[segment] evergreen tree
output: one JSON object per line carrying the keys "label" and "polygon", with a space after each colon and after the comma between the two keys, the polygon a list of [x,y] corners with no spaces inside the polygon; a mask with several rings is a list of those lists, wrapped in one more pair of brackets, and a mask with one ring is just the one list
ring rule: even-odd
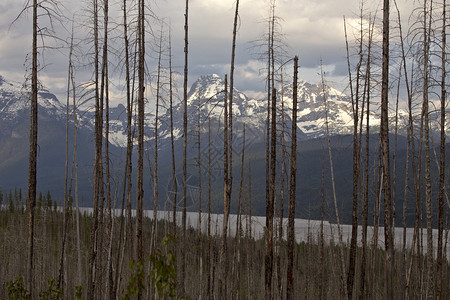
{"label": "evergreen tree", "polygon": [[47,192],[46,201],[47,205],[46,206],[47,209],[51,209],[53,204],[53,202],[51,196],[50,191]]}

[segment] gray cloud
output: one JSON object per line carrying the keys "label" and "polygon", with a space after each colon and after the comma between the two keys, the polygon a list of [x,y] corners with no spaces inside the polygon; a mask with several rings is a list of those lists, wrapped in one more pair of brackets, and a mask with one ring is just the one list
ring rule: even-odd
{"label": "gray cloud", "polygon": [[[354,17],[359,9],[359,0],[325,0],[319,1],[277,0],[276,13],[281,19],[280,23],[289,56],[299,55],[302,71],[300,75],[313,82],[316,78],[321,59],[328,66],[330,79],[338,81],[341,77],[346,75],[345,44],[343,29],[343,15],[347,15],[350,23],[354,21]],[[231,57],[231,43],[235,0],[191,0],[189,12],[189,84],[195,81],[200,74],[216,73],[222,76],[229,71],[229,65]],[[268,1],[254,0],[241,0],[236,66],[236,86],[242,90],[264,91],[265,87],[259,72],[265,65],[255,61],[257,49],[250,47],[267,31],[264,19],[269,15]],[[9,31],[9,26],[20,11],[23,4],[16,0],[2,0],[0,7],[0,73],[18,80],[22,79],[25,70],[23,65],[27,54],[31,48],[31,22],[29,18],[20,19]],[[153,13],[171,25],[172,31],[173,64],[175,71],[182,73],[184,61],[184,31],[184,1],[155,1],[151,3]],[[68,49],[58,51],[48,50],[45,54],[47,66],[41,73],[41,80],[61,98],[64,94]],[[79,16],[85,16],[88,3],[80,4],[79,0],[69,0],[64,2],[67,15],[75,13]],[[110,4],[112,19],[119,24],[122,20],[120,3],[115,1]],[[89,30],[81,25],[87,17],[77,17],[76,36],[83,39],[88,36]],[[88,67],[77,69],[77,80],[89,80],[93,71]],[[155,54],[148,55],[147,63],[150,69],[154,68],[156,63]],[[91,46],[86,42],[81,51],[86,58]],[[412,5],[406,0],[398,0],[401,9]],[[111,34],[120,37],[122,28],[115,28]],[[120,68],[120,62],[112,58],[115,68],[116,73]],[[64,35],[64,39],[68,38],[67,31],[60,30],[58,34]],[[121,44],[120,39],[112,42],[118,49]],[[146,42],[154,48],[154,42],[149,38]],[[375,9],[379,3],[373,3],[369,9]],[[118,87],[114,92],[118,96],[121,91]],[[90,59],[84,59],[83,63],[88,65]],[[155,24],[154,32],[160,31]]]}

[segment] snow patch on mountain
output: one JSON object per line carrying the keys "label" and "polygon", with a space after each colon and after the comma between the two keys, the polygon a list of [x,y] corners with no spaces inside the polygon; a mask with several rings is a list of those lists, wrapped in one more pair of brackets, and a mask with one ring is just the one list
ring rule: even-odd
{"label": "snow patch on mountain", "polygon": [[[0,113],[3,119],[13,120],[22,112],[30,109],[30,90],[22,84],[12,81],[7,80],[1,76],[0,81]],[[65,112],[65,106],[60,103],[54,94],[50,93],[48,90],[41,88],[38,92],[38,112],[42,111],[47,114],[56,117],[62,116]]]}
{"label": "snow patch on mountain", "polygon": [[[326,136],[326,112],[327,108],[328,120],[328,128],[331,135],[349,134],[353,133],[353,111],[350,97],[331,87],[300,81],[298,85],[298,104],[297,123],[300,139],[311,139]],[[200,76],[197,81],[193,84],[188,94],[187,107],[189,137],[199,130],[203,133],[207,133],[209,120],[211,120],[211,126],[218,132],[223,128],[225,87],[224,80],[216,74]],[[257,138],[263,140],[265,135],[267,116],[267,98],[251,98],[234,88],[232,109],[233,131],[237,136],[241,136],[244,123],[251,130]],[[8,80],[0,75],[0,118],[7,121],[15,120],[20,115],[25,118],[29,114],[30,102],[29,91],[22,84]],[[109,139],[112,144],[119,147],[127,147],[127,114],[126,109],[122,104],[117,107],[110,108]],[[40,116],[44,115],[61,120],[65,120],[66,108],[49,90],[41,89],[38,96],[39,112]],[[277,107],[279,115],[283,103],[286,124],[286,128],[290,127],[293,100],[292,96],[293,90],[291,84],[287,84],[277,91]],[[170,113],[168,109],[160,109],[158,128],[159,139],[161,143],[170,141]],[[174,105],[173,110],[174,140],[183,138],[183,120],[184,106],[182,100]],[[79,126],[94,131],[96,126],[93,107],[84,110],[79,107],[78,116]],[[147,106],[144,123],[145,141],[153,141],[155,121],[155,113]],[[375,98],[371,103],[372,110],[369,114],[369,124],[373,133],[378,130],[380,122],[379,111],[375,111],[379,106]],[[399,134],[405,134],[408,123],[408,111],[399,110],[398,115]],[[431,128],[435,132],[439,131],[436,115],[431,124]],[[389,118],[392,125],[395,121],[395,111],[391,110]],[[135,120],[133,116],[132,128],[136,136]],[[366,115],[361,124],[366,125]],[[450,126],[447,122],[446,129],[450,132]],[[135,135],[133,143],[138,143]]]}

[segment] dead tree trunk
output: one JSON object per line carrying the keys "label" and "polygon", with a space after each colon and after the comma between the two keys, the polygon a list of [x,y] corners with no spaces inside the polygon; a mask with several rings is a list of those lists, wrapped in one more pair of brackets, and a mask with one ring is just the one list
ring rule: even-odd
{"label": "dead tree trunk", "polygon": [[68,143],[69,131],[69,108],[70,92],[71,92],[70,88],[72,73],[72,65],[73,43],[73,25],[72,30],[70,47],[69,52],[68,76],[67,80],[66,105],[66,114],[65,147],[65,178],[64,191],[63,198],[64,196],[63,213],[63,237],[62,241],[60,261],[59,265],[58,288],[62,290],[64,296],[64,269],[65,251],[67,232],[67,220],[68,216],[67,212],[67,202],[69,197],[67,193],[68,183],[68,173],[69,147]]}
{"label": "dead tree trunk", "polygon": [[358,52],[359,60],[356,69],[356,90],[354,94],[353,89],[353,85],[350,66],[350,60],[346,27],[345,28],[346,43],[348,68],[352,107],[353,119],[353,194],[352,217],[352,226],[349,257],[349,263],[347,277],[347,291],[348,299],[352,299],[355,272],[356,250],[356,245],[358,225],[358,193],[359,171],[359,166],[360,146],[358,136],[359,114],[359,99],[360,71],[362,63],[363,28],[362,30],[363,23],[362,10],[361,8],[360,26],[361,26],[360,30],[359,53]]}
{"label": "dead tree trunk", "polygon": [[198,183],[198,218],[197,227],[199,239],[198,238],[199,254],[199,263],[198,286],[199,290],[198,299],[200,300],[204,297],[202,297],[203,287],[202,289],[203,281],[203,254],[202,231],[202,197],[201,166],[202,168],[201,159],[201,125],[200,121],[201,109],[201,105],[200,100],[198,100],[197,117],[197,151]]}
{"label": "dead tree trunk", "polygon": [[230,82],[229,89],[230,87],[229,98],[229,103],[228,101],[229,108],[228,115],[229,119],[228,124],[229,130],[228,134],[229,138],[228,147],[229,147],[228,154],[229,155],[228,162],[229,163],[228,172],[229,179],[228,180],[228,190],[227,194],[231,202],[232,184],[233,179],[232,168],[232,158],[233,150],[232,152],[233,129],[232,122],[233,114],[233,102],[234,80],[235,57],[236,43],[237,26],[239,14],[239,0],[236,1],[234,20],[233,31],[232,46],[232,50],[230,76]]}
{"label": "dead tree trunk", "polygon": [[339,244],[339,249],[340,261],[341,265],[340,268],[341,274],[340,278],[342,282],[342,286],[341,289],[344,295],[344,298],[347,298],[346,277],[345,266],[344,251],[344,247],[341,228],[340,223],[339,212],[336,193],[335,179],[334,174],[334,168],[332,156],[331,142],[329,130],[328,107],[328,102],[325,84],[322,71],[321,77],[322,83],[322,93],[324,100],[325,122],[325,126],[327,139],[328,149],[330,168],[333,197],[334,206],[337,225],[338,236]]}
{"label": "dead tree trunk", "polygon": [[101,139],[102,127],[100,115],[99,78],[99,69],[98,65],[99,61],[99,48],[98,41],[99,43],[98,30],[98,0],[93,0],[94,37],[94,66],[95,102],[95,155],[94,178],[94,200],[93,220],[93,224],[91,228],[90,240],[89,268],[87,298],[92,300],[95,296],[94,292],[96,287],[95,283],[97,263],[97,250],[98,228],[99,201],[100,199],[100,175],[102,166],[101,159],[102,155],[101,150]]}
{"label": "dead tree trunk", "polygon": [[161,76],[161,68],[162,50],[163,30],[163,26],[161,25],[158,54],[157,80],[156,93],[155,123],[154,124],[154,159],[153,192],[153,217],[152,236],[151,241],[152,239],[151,252],[153,252],[156,246],[157,226],[158,199],[158,143],[158,136],[159,110],[160,102]]}
{"label": "dead tree trunk", "polygon": [[277,283],[278,295],[279,299],[283,299],[283,295],[284,293],[283,289],[282,280],[283,276],[282,271],[281,250],[283,238],[284,212],[285,182],[285,173],[286,175],[285,164],[286,149],[285,140],[285,119],[284,96],[284,90],[283,71],[281,67],[281,128],[281,133],[280,137],[281,143],[281,166],[280,199],[280,206],[279,221],[277,247],[276,253],[277,275]]}
{"label": "dead tree trunk", "polygon": [[[185,9],[185,21],[184,28],[185,34],[184,57],[185,61],[184,66],[184,77],[183,100],[183,105],[184,109],[183,118],[183,188],[182,186],[183,194],[182,220],[183,244],[185,244],[186,240],[186,202],[187,192],[186,188],[187,182],[187,163],[186,159],[187,151],[187,94],[188,72],[188,5],[189,1],[186,0]],[[185,281],[186,265],[185,252],[182,246],[181,251],[181,294],[185,296]]]}
{"label": "dead tree trunk", "polygon": [[385,236],[385,248],[386,252],[385,265],[385,275],[386,299],[393,299],[393,268],[392,264],[393,258],[393,249],[391,215],[391,190],[390,167],[389,144],[389,123],[388,116],[389,68],[389,7],[390,3],[389,0],[384,0],[383,5],[383,23],[382,72],[381,110],[381,117],[380,134],[382,149],[383,175],[384,201],[385,226],[384,230]]}
{"label": "dead tree trunk", "polygon": [[31,297],[34,293],[33,290],[34,286],[33,282],[34,260],[34,209],[36,205],[36,176],[37,154],[37,148],[38,116],[37,111],[38,107],[37,100],[38,92],[37,71],[37,49],[38,11],[37,13],[38,4],[38,0],[33,0],[33,21],[32,54],[31,102],[30,123],[29,148],[29,157],[28,180],[28,271],[28,287]]}
{"label": "dead tree trunk", "polygon": [[293,271],[294,261],[294,244],[295,234],[294,230],[295,222],[295,209],[296,187],[296,164],[297,142],[297,128],[298,90],[297,92],[298,84],[298,57],[295,55],[294,62],[294,69],[293,92],[292,122],[291,141],[291,156],[290,177],[288,218],[287,239],[288,258],[287,271],[287,275],[286,300],[294,299]]}
{"label": "dead tree trunk", "polygon": [[81,249],[80,224],[80,215],[78,197],[78,172],[77,149],[77,131],[78,127],[76,97],[75,81],[74,76],[73,65],[70,70],[71,74],[72,91],[73,109],[73,120],[74,124],[73,143],[73,161],[75,182],[75,186],[74,188],[75,192],[76,218],[76,230],[77,252],[77,261],[78,281],[78,285],[82,285],[83,281],[82,274]]}
{"label": "dead tree trunk", "polygon": [[442,247],[443,241],[443,225],[444,203],[445,181],[445,142],[446,138],[445,129],[445,116],[446,94],[446,24],[446,1],[444,0],[443,4],[442,21],[443,19],[442,32],[441,73],[441,100],[440,141],[440,148],[439,191],[438,206],[439,204],[438,218],[438,233],[437,266],[436,274],[437,280],[437,295],[438,299],[443,299],[443,268],[444,256]]}
{"label": "dead tree trunk", "polygon": [[265,249],[265,299],[272,299],[273,295],[272,286],[273,260],[273,230],[274,206],[275,196],[276,154],[276,90],[272,88],[271,123],[271,140],[270,163],[270,179],[269,200],[266,204],[266,226]]}
{"label": "dead tree trunk", "polygon": [[228,168],[229,164],[228,161],[229,155],[228,151],[229,151],[228,143],[229,139],[228,130],[228,94],[227,92],[228,88],[228,84],[227,75],[225,75],[224,104],[224,193],[223,191],[224,199],[224,209],[222,237],[222,244],[220,254],[220,259],[222,270],[222,272],[219,284],[219,299],[226,299],[227,285],[227,271],[228,267],[227,252],[227,244],[228,222],[230,208],[230,204],[228,195],[229,187],[228,189],[229,179]]}
{"label": "dead tree trunk", "polygon": [[[431,28],[432,16],[431,18],[433,1],[431,0],[429,10],[428,12],[427,1],[424,1],[424,23],[423,60],[423,107],[422,107],[424,119],[425,169],[425,187],[426,209],[427,239],[427,274],[426,297],[433,297],[433,290],[434,286],[433,281],[433,264],[432,220],[431,186],[430,159],[429,112],[429,61],[431,37]],[[427,15],[429,14],[428,22],[429,22],[427,29]]]}
{"label": "dead tree trunk", "polygon": [[172,167],[173,189],[173,235],[176,240],[177,225],[176,222],[177,202],[178,182],[176,172],[175,152],[174,145],[174,137],[173,114],[173,89],[172,66],[172,58],[171,35],[169,29],[169,103],[170,125],[171,152],[172,158]]}
{"label": "dead tree trunk", "polygon": [[242,209],[241,208],[243,189],[244,168],[245,158],[245,147],[246,143],[245,136],[245,124],[244,122],[243,131],[243,141],[241,153],[241,160],[240,179],[238,201],[237,215],[236,222],[235,244],[234,255],[234,268],[233,266],[234,274],[233,278],[236,278],[236,283],[235,290],[237,299],[240,298],[240,280],[241,276],[240,272],[241,252],[240,246],[242,229],[241,214]]}
{"label": "dead tree trunk", "polygon": [[206,299],[211,299],[213,292],[211,288],[211,249],[211,121],[212,120],[208,119],[208,201],[207,205],[208,209],[207,225],[207,238],[208,242],[206,259],[207,265],[206,267],[207,271],[207,284]]}
{"label": "dead tree trunk", "polygon": [[[138,5],[138,70],[138,141],[137,192],[136,219],[137,217],[137,252],[136,257],[138,262],[143,265],[144,260],[143,253],[143,199],[144,195],[143,182],[143,167],[144,145],[144,118],[145,120],[144,112],[145,108],[144,99],[145,79],[144,81],[145,63],[145,5],[143,0],[139,0]],[[139,287],[143,285],[142,278],[140,278],[138,284],[138,299],[141,299],[142,295],[142,289]]]}
{"label": "dead tree trunk", "polygon": [[[364,181],[364,192],[362,206],[362,255],[360,265],[360,289],[359,298],[363,300],[366,295],[366,278],[367,242],[368,213],[369,189],[369,156],[370,146],[369,148],[370,140],[370,106],[371,64],[371,59],[372,39],[374,22],[369,25],[369,35],[367,61],[366,65],[364,95],[366,103],[366,137],[365,158]],[[364,117],[363,114],[361,120]]]}

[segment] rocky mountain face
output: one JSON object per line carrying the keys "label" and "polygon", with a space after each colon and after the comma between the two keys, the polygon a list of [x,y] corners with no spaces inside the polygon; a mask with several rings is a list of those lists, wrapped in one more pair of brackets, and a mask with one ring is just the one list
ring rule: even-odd
{"label": "rocky mountain face", "polygon": [[[297,123],[299,140],[313,139],[325,136],[325,106],[328,111],[328,124],[330,135],[344,135],[353,133],[353,125],[352,106],[349,97],[333,88],[326,86],[325,93],[320,85],[300,81],[298,88],[298,118]],[[218,130],[223,124],[223,114],[224,80],[216,74],[200,77],[192,86],[188,94],[188,125],[190,132],[198,131],[206,133],[210,118],[212,128]],[[244,124],[257,136],[263,138],[266,126],[267,110],[267,99],[251,99],[238,90],[234,88],[233,99],[233,121],[238,137]],[[0,76],[0,121],[3,129],[12,128],[24,118],[28,118],[28,109],[29,96],[26,90],[21,84],[9,81]],[[127,120],[126,119],[126,107],[121,104],[110,109],[110,143],[118,147],[126,147]],[[66,108],[50,91],[43,89],[39,92],[38,104],[39,118],[49,118],[56,121],[65,120]],[[292,86],[288,84],[278,91],[277,103],[279,112],[284,106],[285,118],[285,128],[290,131],[292,110]],[[159,138],[162,144],[170,138],[170,118],[167,104],[161,105],[158,124]],[[183,124],[183,103],[179,101],[173,107],[174,136],[176,140],[182,138]],[[94,114],[92,109],[79,108],[78,112],[79,126],[88,131],[94,131]],[[153,138],[155,123],[154,109],[147,108],[145,123],[146,140],[150,142]],[[373,132],[377,131],[380,121],[377,111],[370,113],[370,122]],[[407,111],[399,110],[399,127],[402,134],[407,123]],[[375,103],[371,105],[375,109],[379,106]],[[13,130],[8,134],[15,135]],[[326,107],[325,104],[324,93],[326,97]],[[393,111],[390,118],[394,118]],[[363,125],[366,121],[364,116]]]}
{"label": "rocky mountain face", "polygon": [[[325,93],[322,86],[301,81],[298,87],[298,138],[300,142],[297,167],[299,175],[297,192],[299,207],[309,207],[310,211],[299,209],[299,217],[307,217],[319,212],[316,204],[320,203],[321,167],[326,157],[320,154],[326,146],[325,107],[328,113],[328,124],[335,161],[335,175],[338,179],[337,190],[344,211],[351,211],[351,203],[343,199],[351,199],[352,158],[351,153],[353,122],[351,99],[346,95],[330,87],[325,87]],[[211,150],[213,190],[222,191],[223,145],[224,81],[217,75],[207,75],[199,78],[192,86],[188,94],[188,168],[191,194],[195,195],[198,182],[198,149],[201,153],[201,177],[207,174],[206,164],[209,146]],[[29,96],[26,89],[19,84],[0,77],[0,190],[7,191],[16,187],[26,189],[28,163],[29,107]],[[64,181],[66,107],[48,90],[40,89],[38,100],[39,125],[38,142],[38,191],[45,193],[49,190],[57,196],[62,196]],[[251,99],[235,88],[233,95],[233,176],[239,179],[240,155],[243,144],[243,128],[245,123],[246,135],[246,158],[251,164],[252,186],[263,186],[265,181],[265,146],[267,107],[267,99]],[[79,191],[81,204],[89,205],[92,194],[92,177],[94,158],[94,112],[90,109],[78,108],[78,123],[78,146]],[[167,101],[160,104],[158,127],[159,156],[160,205],[167,199],[174,181],[171,177],[170,128],[170,117]],[[117,182],[121,182],[125,155],[127,127],[126,108],[121,104],[110,109],[110,147],[113,173]],[[155,119],[154,100],[148,99],[144,130],[146,134],[146,180],[147,196],[151,195],[151,176]],[[292,108],[292,86],[288,85],[277,91],[277,104],[278,116],[284,110],[286,140],[290,136]],[[181,170],[181,146],[183,134],[183,102],[176,101],[173,108],[173,119],[177,169]],[[380,122],[375,101],[370,105],[375,111],[370,114],[371,133],[376,133]],[[399,115],[399,133],[404,135],[407,122],[407,112],[400,110]],[[73,160],[73,121],[69,123],[69,162]],[[398,165],[404,165],[405,137],[400,137]],[[265,204],[256,200],[254,214],[264,214]],[[264,201],[264,190],[258,188],[253,191],[253,198]],[[370,141],[374,151],[370,155],[376,155],[378,138],[375,134]],[[213,196],[217,210],[221,212],[220,195]],[[194,195],[190,200],[194,211],[198,207]],[[432,122],[432,131],[438,134],[438,122]],[[282,123],[279,117],[277,133],[281,133]],[[391,111],[392,129],[395,111]],[[200,178],[204,183],[208,178]]]}

